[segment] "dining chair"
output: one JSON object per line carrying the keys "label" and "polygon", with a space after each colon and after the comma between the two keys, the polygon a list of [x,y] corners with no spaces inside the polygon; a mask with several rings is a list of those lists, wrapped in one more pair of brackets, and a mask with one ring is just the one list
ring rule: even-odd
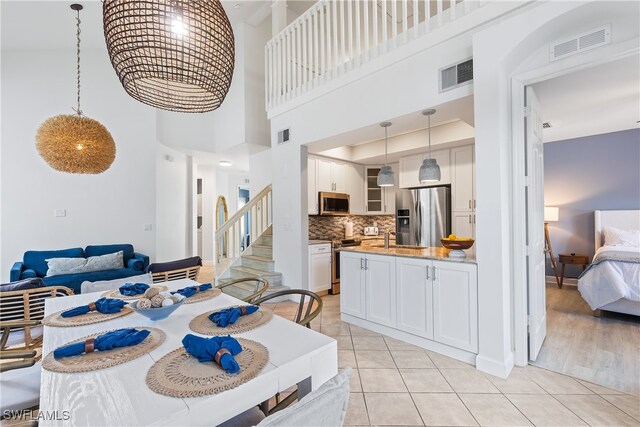
{"label": "dining chair", "polygon": [[248,277],[246,278],[235,279],[221,284],[216,285],[216,287],[224,292],[244,301],[248,303],[252,303],[264,294],[264,293],[269,287],[269,283],[266,279],[255,277]]}
{"label": "dining chair", "polygon": [[340,373],[304,397],[298,402],[288,407],[277,411],[273,410],[266,417],[256,406],[227,421],[217,427],[238,427],[242,426],[275,427],[295,426],[302,427],[331,427],[342,426],[345,420],[349,396],[349,380],[352,370],[348,366]]}
{"label": "dining chair", "polygon": [[300,297],[294,321],[299,324],[310,328],[310,322],[320,314],[323,306],[323,300],[314,292],[302,289],[290,289],[288,290],[278,291],[253,301],[253,305],[259,305],[273,299],[287,296],[288,297],[299,295]]}
{"label": "dining chair", "polygon": [[152,275],[153,283],[157,283],[185,279],[196,280],[200,269],[202,265],[202,259],[198,256],[162,263],[153,263],[148,266],[146,271]]}

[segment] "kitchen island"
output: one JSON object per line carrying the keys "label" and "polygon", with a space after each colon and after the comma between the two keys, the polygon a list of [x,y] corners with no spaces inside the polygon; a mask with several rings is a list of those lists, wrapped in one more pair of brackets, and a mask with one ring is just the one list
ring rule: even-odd
{"label": "kitchen island", "polygon": [[449,250],[442,248],[393,247],[388,247],[355,246],[341,249],[341,319],[346,322],[473,364],[478,351],[477,275],[477,267],[473,251],[466,251],[466,258],[449,258]]}

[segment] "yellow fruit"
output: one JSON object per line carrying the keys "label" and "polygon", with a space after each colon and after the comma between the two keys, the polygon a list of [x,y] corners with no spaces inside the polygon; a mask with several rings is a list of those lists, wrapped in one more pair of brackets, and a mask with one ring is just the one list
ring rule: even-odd
{"label": "yellow fruit", "polygon": [[457,236],[455,234],[451,234],[447,237],[451,240],[456,240]]}

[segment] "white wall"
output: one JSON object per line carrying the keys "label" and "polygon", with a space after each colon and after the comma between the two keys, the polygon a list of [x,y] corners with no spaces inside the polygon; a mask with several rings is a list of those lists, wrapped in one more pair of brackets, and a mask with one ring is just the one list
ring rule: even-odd
{"label": "white wall", "polygon": [[190,253],[189,229],[192,223],[188,215],[190,202],[189,193],[188,166],[189,158],[184,154],[158,143],[156,154],[157,161],[156,170],[156,261],[161,262],[184,258]]}
{"label": "white wall", "polygon": [[[2,224],[0,272],[3,281],[8,279],[10,266],[21,259],[27,249],[52,249],[108,243],[132,243],[135,250],[156,257],[156,195],[155,191],[156,165],[155,112],[126,95],[110,65],[106,52],[85,50],[83,54],[82,109],[86,115],[99,121],[109,129],[117,145],[116,159],[109,170],[99,175],[73,175],[55,171],[40,158],[35,148],[35,132],[44,120],[58,114],[74,114],[70,107],[75,105],[75,54],[70,51],[2,51],[2,168],[0,204],[2,208]],[[54,209],[66,209],[68,216],[61,218],[54,217]],[[144,231],[144,224],[152,224],[152,231]]]}
{"label": "white wall", "polygon": [[272,183],[272,149],[267,149],[250,155],[250,165],[249,169],[250,185],[250,193],[252,197],[257,194],[268,185]]}

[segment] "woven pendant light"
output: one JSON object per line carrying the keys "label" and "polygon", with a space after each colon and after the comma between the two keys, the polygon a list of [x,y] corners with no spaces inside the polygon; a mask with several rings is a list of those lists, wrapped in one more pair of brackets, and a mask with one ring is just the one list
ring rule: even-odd
{"label": "woven pendant light", "polygon": [[70,7],[77,12],[77,105],[74,115],[59,115],[48,119],[38,128],[36,136],[36,147],[40,155],[53,169],[64,172],[80,174],[98,174],[108,170],[115,158],[116,148],[113,138],[107,129],[97,121],[83,116],[80,106],[80,22],[79,13],[83,6],[78,4],[74,4]]}
{"label": "woven pendant light", "polygon": [[234,66],[234,38],[231,25],[219,0],[103,0],[104,34],[111,62],[126,92],[135,99],[149,105],[170,111],[199,113],[215,110],[222,104],[230,88]]}

